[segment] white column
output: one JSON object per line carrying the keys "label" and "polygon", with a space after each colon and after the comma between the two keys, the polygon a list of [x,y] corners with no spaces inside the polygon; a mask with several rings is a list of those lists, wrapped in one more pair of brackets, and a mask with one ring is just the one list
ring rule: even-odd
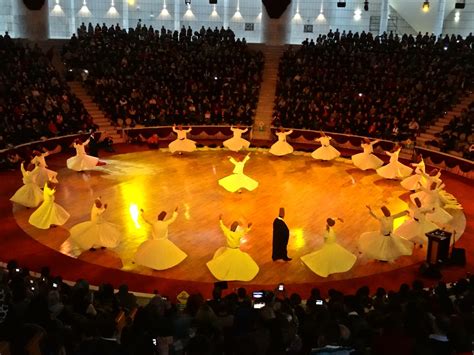
{"label": "white column", "polygon": [[70,36],[72,36],[72,34],[76,33],[77,29],[76,24],[76,12],[75,5],[74,7],[75,1],[73,0],[69,0],[70,8],[71,13],[69,17],[69,28]]}
{"label": "white column", "polygon": [[284,45],[289,42],[291,27],[290,28],[291,20],[291,15],[292,7],[290,4],[286,9],[284,13],[278,19],[274,19],[270,18],[267,12],[265,7],[263,7],[262,12],[262,33],[263,43],[266,43],[268,45]]}
{"label": "white column", "polygon": [[381,3],[380,19],[379,30],[379,35],[381,35],[385,32],[387,32],[388,25],[389,7],[389,1],[387,0],[382,0]]}
{"label": "white column", "polygon": [[129,27],[129,9],[128,0],[123,0],[122,5],[122,28],[128,31]]}
{"label": "white column", "polygon": [[445,15],[446,1],[447,0],[439,0],[439,4],[437,12],[437,16],[435,21],[435,25],[433,31],[433,33],[437,36],[441,35],[443,27]]}
{"label": "white column", "polygon": [[180,29],[180,22],[181,18],[180,9],[180,4],[182,0],[174,0],[174,29],[175,31],[179,31]]}
{"label": "white column", "polygon": [[229,28],[229,2],[228,0],[224,0],[224,7],[223,22],[223,26],[226,30],[228,26]]}
{"label": "white column", "polygon": [[13,1],[14,5],[12,9],[13,15],[13,32],[16,37],[29,39],[33,41],[41,41],[49,39],[49,10],[48,1],[45,1],[40,10],[30,10],[24,5],[23,1]]}

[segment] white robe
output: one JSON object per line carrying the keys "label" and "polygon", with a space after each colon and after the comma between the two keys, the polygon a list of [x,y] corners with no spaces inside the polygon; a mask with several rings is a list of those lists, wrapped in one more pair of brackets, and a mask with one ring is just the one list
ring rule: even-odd
{"label": "white robe", "polygon": [[363,152],[358,154],[352,155],[351,160],[355,166],[362,170],[377,169],[383,165],[383,161],[373,154],[373,145],[377,143],[376,141],[371,143],[365,143],[361,144],[362,149],[363,147]]}
{"label": "white robe", "polygon": [[183,251],[176,246],[173,242],[168,239],[168,226],[176,220],[178,213],[175,211],[170,219],[163,221],[158,220],[152,223],[149,222],[145,219],[151,225],[152,231],[152,238],[144,242],[139,246],[135,255],[135,262],[139,265],[145,266],[157,270],[165,270],[177,265],[183,261],[188,256]]}
{"label": "white robe", "polygon": [[401,186],[408,190],[413,191],[418,189],[425,183],[426,179],[424,176],[426,174],[425,171],[425,164],[423,160],[420,161],[420,162],[416,164],[412,164],[415,168],[415,174],[406,178],[401,182]]}
{"label": "white robe", "polygon": [[410,197],[413,201],[416,197],[420,196],[420,192],[423,192],[422,201],[423,205],[428,208],[433,209],[435,211],[427,213],[427,219],[432,222],[441,225],[445,225],[451,222],[454,217],[444,209],[445,204],[446,200],[442,197],[441,190],[441,186],[432,190],[421,186],[421,191],[411,195]]}
{"label": "white robe", "polygon": [[20,166],[23,178],[22,180],[24,185],[18,189],[15,193],[10,199],[11,201],[29,208],[33,208],[38,206],[43,200],[43,193],[36,183],[35,179],[37,175],[36,173],[39,168],[37,165],[32,172],[25,170],[23,164]]}
{"label": "white robe", "polygon": [[73,242],[78,245],[81,249],[86,250],[99,247],[114,248],[118,246],[121,240],[121,232],[118,226],[103,219],[102,215],[106,209],[103,205],[98,209],[94,203],[92,207],[90,220],[73,226],[70,231],[71,236],[70,237]]}
{"label": "white robe", "polygon": [[340,156],[340,152],[336,149],[330,145],[330,141],[332,138],[328,136],[323,136],[315,140],[321,143],[321,147],[317,148],[316,150],[312,152],[311,156],[315,159],[319,160],[323,160],[327,161],[332,160]]}
{"label": "white robe", "polygon": [[85,151],[85,146],[87,146],[89,142],[89,138],[87,141],[82,144],[78,144],[74,143],[73,145],[76,150],[76,156],[67,159],[67,167],[72,170],[76,171],[80,171],[89,170],[97,166],[99,159],[95,157],[87,155]]}
{"label": "white robe", "polygon": [[68,220],[70,216],[68,212],[62,207],[54,202],[55,198],[54,199],[55,190],[49,188],[46,183],[44,187],[43,192],[44,201],[31,215],[29,219],[29,223],[34,226],[40,229],[48,229],[52,225],[63,225]]}
{"label": "white robe", "polygon": [[404,178],[410,175],[413,169],[404,165],[398,161],[399,154],[401,149],[399,149],[393,153],[387,152],[385,153],[390,156],[390,160],[388,164],[384,166],[377,169],[376,171],[378,175],[387,179],[397,179]]}
{"label": "white robe", "polygon": [[230,162],[234,165],[233,174],[223,178],[218,181],[219,184],[229,192],[235,192],[243,188],[252,191],[258,187],[258,182],[247,176],[243,172],[244,167],[246,162],[250,159],[249,156],[246,156],[243,161],[239,162],[232,158],[230,158]]}
{"label": "white robe", "polygon": [[306,266],[319,276],[326,277],[331,274],[345,272],[351,269],[355,263],[357,258],[356,256],[337,243],[336,236],[334,230],[330,226],[329,230],[325,229],[324,232],[324,244],[320,249],[301,257],[301,259]]}
{"label": "white robe", "polygon": [[187,130],[178,130],[174,127],[173,126],[173,130],[177,135],[177,139],[170,143],[169,145],[169,149],[171,153],[180,152],[192,152],[196,150],[196,142],[192,140],[187,139],[187,133],[191,132],[191,127]]}
{"label": "white robe", "polygon": [[49,152],[45,152],[38,156],[35,156],[30,162],[39,168],[34,170],[34,178],[37,185],[41,188],[49,181],[54,183],[58,183],[57,174],[58,173],[46,168],[48,167],[44,158],[49,155]]}
{"label": "white robe", "polygon": [[426,233],[430,232],[434,230],[438,229],[438,226],[427,219],[426,214],[432,210],[431,208],[423,207],[416,207],[411,210],[411,214],[412,218],[406,221],[394,231],[395,234],[405,238],[419,244],[426,244],[427,240]]}
{"label": "white robe", "polygon": [[378,231],[367,232],[362,234],[359,239],[359,248],[366,257],[382,261],[392,261],[403,255],[412,255],[413,243],[408,240],[393,233],[393,223],[395,219],[404,216],[406,213],[401,213],[385,217],[387,216],[378,217],[371,212],[371,215],[380,222],[380,230]]}
{"label": "white robe", "polygon": [[293,153],[294,149],[293,148],[286,140],[287,136],[291,134],[294,130],[288,130],[290,131],[282,132],[276,132],[277,138],[278,136],[278,141],[273,144],[270,149],[269,152],[274,155],[278,156],[282,156],[287,155]]}
{"label": "white robe", "polygon": [[227,246],[219,248],[214,254],[213,259],[206,264],[210,271],[216,279],[223,281],[250,281],[257,275],[259,268],[250,255],[240,250],[240,241],[250,230],[250,228],[242,228],[238,227],[235,231],[230,230],[221,220],[220,222],[220,226],[226,238]]}
{"label": "white robe", "polygon": [[237,128],[235,128],[231,127],[231,131],[233,132],[233,137],[223,142],[224,147],[225,147],[232,151],[236,151],[236,152],[242,149],[243,148],[248,149],[250,145],[250,142],[242,138],[241,139],[242,134],[248,131],[248,127],[244,130]]}

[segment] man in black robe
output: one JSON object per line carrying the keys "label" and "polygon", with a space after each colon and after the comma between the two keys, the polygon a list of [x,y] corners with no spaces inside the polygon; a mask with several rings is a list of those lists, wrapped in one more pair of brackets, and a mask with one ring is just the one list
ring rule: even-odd
{"label": "man in black robe", "polygon": [[287,256],[287,246],[289,238],[289,230],[286,224],[283,219],[285,214],[284,208],[280,208],[279,212],[279,216],[274,220],[273,225],[273,244],[272,257],[273,261],[282,260],[287,261],[293,260]]}

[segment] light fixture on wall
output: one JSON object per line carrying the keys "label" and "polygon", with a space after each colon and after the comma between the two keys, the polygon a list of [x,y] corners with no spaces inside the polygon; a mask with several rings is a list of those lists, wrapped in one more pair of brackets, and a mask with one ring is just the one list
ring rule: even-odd
{"label": "light fixture on wall", "polygon": [[193,20],[195,19],[195,15],[193,13],[191,8],[191,4],[189,0],[189,3],[187,5],[187,9],[183,17],[186,20]]}
{"label": "light fixture on wall", "polygon": [[220,18],[218,13],[216,9],[216,4],[213,4],[213,9],[210,16],[213,19],[218,19]]}
{"label": "light fixture on wall", "polygon": [[454,22],[459,22],[460,18],[460,13],[458,10],[455,14],[454,18]]}
{"label": "light fixture on wall", "polygon": [[465,7],[465,0],[457,0],[455,4],[455,9],[464,9]]}
{"label": "light fixture on wall", "polygon": [[240,12],[240,6],[239,0],[237,2],[237,4],[236,11],[232,17],[231,20],[235,22],[242,22],[243,20],[243,18]]}
{"label": "light fixture on wall", "polygon": [[322,0],[320,8],[320,12],[316,18],[316,21],[322,22],[326,20],[324,15],[323,8],[324,5]]}
{"label": "light fixture on wall", "polygon": [[169,19],[171,16],[168,10],[167,11],[166,0],[163,0],[163,6],[161,11],[158,17],[161,19]]}
{"label": "light fixture on wall", "polygon": [[134,6],[135,4],[135,0],[129,0],[127,1],[129,6]]}
{"label": "light fixture on wall", "polygon": [[90,11],[87,6],[87,1],[85,0],[83,0],[83,4],[81,8],[78,13],[80,17],[90,17],[92,15]]}
{"label": "light fixture on wall", "polygon": [[107,12],[107,17],[118,17],[119,15],[119,14],[115,7],[114,0],[111,0],[111,5],[108,11]]}
{"label": "light fixture on wall", "polygon": [[367,1],[364,1],[364,10],[367,11],[369,10],[369,1],[365,0]]}
{"label": "light fixture on wall", "polygon": [[63,10],[62,9],[60,5],[59,0],[55,0],[55,4],[51,12],[51,15],[54,16],[63,16],[65,15]]}
{"label": "light fixture on wall", "polygon": [[428,0],[427,0],[423,2],[422,7],[422,11],[425,12],[429,12],[430,6],[430,4]]}
{"label": "light fixture on wall", "polygon": [[354,17],[353,15],[354,20],[359,21],[361,18],[362,11],[358,8],[354,11]]}

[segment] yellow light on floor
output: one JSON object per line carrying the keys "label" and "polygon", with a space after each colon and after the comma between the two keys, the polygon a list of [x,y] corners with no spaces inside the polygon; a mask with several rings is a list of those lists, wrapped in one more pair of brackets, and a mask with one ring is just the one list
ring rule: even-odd
{"label": "yellow light on floor", "polygon": [[139,214],[138,206],[135,204],[131,204],[129,208],[130,214],[133,221],[137,229],[141,227],[140,226],[138,222]]}
{"label": "yellow light on floor", "polygon": [[293,238],[293,244],[296,250],[300,249],[305,246],[305,244],[304,233],[303,228],[295,228],[290,231],[290,242]]}

